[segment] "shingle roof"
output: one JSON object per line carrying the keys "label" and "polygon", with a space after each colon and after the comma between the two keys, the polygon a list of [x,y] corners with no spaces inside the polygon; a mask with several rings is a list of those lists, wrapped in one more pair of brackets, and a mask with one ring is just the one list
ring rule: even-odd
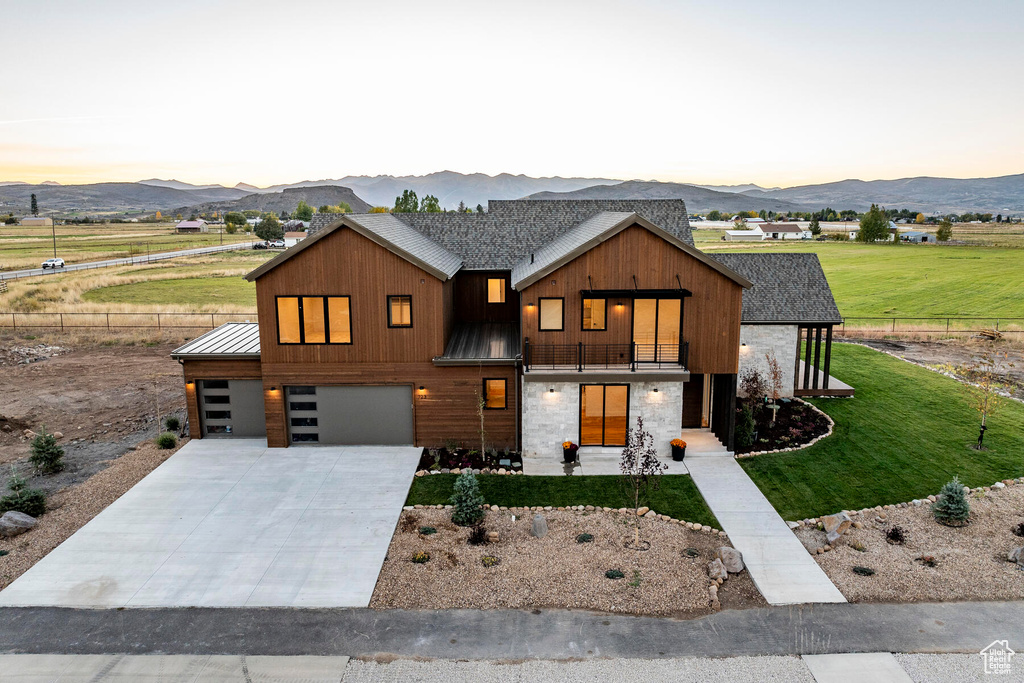
{"label": "shingle roof", "polygon": [[586,220],[539,249],[534,253],[518,262],[512,269],[512,286],[519,290],[521,283],[534,276],[547,270],[569,256],[579,252],[628,219],[632,218],[636,214],[621,212],[602,212]]}
{"label": "shingle roof", "polygon": [[226,356],[260,358],[260,343],[258,323],[244,322],[228,322],[174,350],[171,354],[171,358],[207,358],[214,357],[221,358]]}
{"label": "shingle roof", "polygon": [[[518,261],[548,244],[572,228],[602,212],[634,212],[687,244],[693,245],[685,203],[678,199],[665,200],[491,200],[487,214],[429,213],[400,213],[391,215],[426,235],[462,259],[467,269],[511,269]],[[308,233],[313,234],[337,220],[338,216],[315,215]]]}
{"label": "shingle roof", "polygon": [[757,226],[764,232],[780,232],[795,233],[802,232],[805,230],[794,223],[764,223]]}
{"label": "shingle roof", "polygon": [[750,280],[755,285],[743,292],[742,319],[743,323],[841,323],[842,319],[816,254],[806,253],[711,253],[707,254]]}

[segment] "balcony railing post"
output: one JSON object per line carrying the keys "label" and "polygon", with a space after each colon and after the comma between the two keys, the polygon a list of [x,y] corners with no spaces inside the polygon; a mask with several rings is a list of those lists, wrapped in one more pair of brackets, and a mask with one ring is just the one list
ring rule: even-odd
{"label": "balcony railing post", "polygon": [[577,371],[582,372],[584,366],[583,351],[584,348],[582,342],[577,342]]}
{"label": "balcony railing post", "polygon": [[529,372],[530,364],[530,346],[529,339],[525,337],[524,342],[524,372]]}
{"label": "balcony railing post", "polygon": [[636,372],[636,341],[630,343],[630,359],[629,357],[630,364],[630,368],[631,372]]}

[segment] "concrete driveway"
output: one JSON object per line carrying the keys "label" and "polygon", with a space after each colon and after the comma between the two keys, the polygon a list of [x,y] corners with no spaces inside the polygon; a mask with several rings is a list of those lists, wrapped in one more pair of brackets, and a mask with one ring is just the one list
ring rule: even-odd
{"label": "concrete driveway", "polygon": [[418,462],[420,449],[407,447],[301,447],[268,449],[264,440],[203,440],[190,442],[147,477],[0,593],[0,606],[151,607],[220,606],[362,607],[368,604]]}

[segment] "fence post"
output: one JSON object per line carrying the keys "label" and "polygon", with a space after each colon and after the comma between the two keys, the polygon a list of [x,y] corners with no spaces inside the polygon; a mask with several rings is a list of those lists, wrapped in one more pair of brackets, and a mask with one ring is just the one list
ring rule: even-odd
{"label": "fence post", "polygon": [[12,319],[13,329],[17,330],[16,319],[16,313],[11,312],[11,316],[12,314]]}
{"label": "fence post", "polygon": [[210,314],[211,324],[211,329],[213,329],[215,327],[214,322],[214,314],[212,313]]}
{"label": "fence post", "polygon": [[159,312],[155,315],[157,316],[158,330],[162,329],[161,328],[161,315]]}
{"label": "fence post", "polygon": [[950,324],[950,320],[951,319],[947,318],[946,331],[947,335],[949,332]]}
{"label": "fence post", "polygon": [[894,333],[895,333],[896,319],[897,318],[893,318],[892,331]]}
{"label": "fence post", "polygon": [[59,314],[60,320],[61,330],[63,333],[64,329],[64,324],[63,317],[63,313],[61,313]]}
{"label": "fence post", "polygon": [[110,329],[110,323],[109,312],[105,314],[106,320],[106,325],[109,332]]}
{"label": "fence post", "polygon": [[999,318],[997,318],[996,321],[995,327],[995,331],[998,332],[999,330]]}

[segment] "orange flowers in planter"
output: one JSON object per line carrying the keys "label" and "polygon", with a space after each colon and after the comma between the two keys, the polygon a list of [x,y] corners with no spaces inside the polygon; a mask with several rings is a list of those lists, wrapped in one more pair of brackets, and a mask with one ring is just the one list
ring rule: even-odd
{"label": "orange flowers in planter", "polygon": [[685,448],[687,444],[684,440],[678,438],[671,440],[670,445],[676,447]]}
{"label": "orange flowers in planter", "polygon": [[562,443],[562,448],[567,450],[569,449],[573,449],[578,448],[574,443],[570,441],[567,441]]}

